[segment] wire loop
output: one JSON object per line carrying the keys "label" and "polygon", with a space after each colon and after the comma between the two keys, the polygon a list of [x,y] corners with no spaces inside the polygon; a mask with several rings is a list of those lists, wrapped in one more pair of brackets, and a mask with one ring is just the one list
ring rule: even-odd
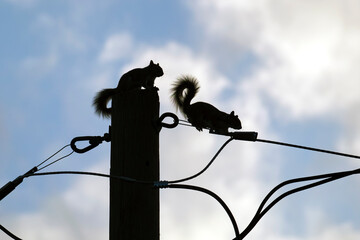
{"label": "wire loop", "polygon": [[[175,128],[179,123],[179,119],[176,114],[169,112],[165,112],[167,113],[163,113],[156,121],[156,126],[158,130],[159,131],[160,131],[162,127],[169,128]],[[173,123],[167,123],[163,122],[164,119],[168,117],[173,119]]]}

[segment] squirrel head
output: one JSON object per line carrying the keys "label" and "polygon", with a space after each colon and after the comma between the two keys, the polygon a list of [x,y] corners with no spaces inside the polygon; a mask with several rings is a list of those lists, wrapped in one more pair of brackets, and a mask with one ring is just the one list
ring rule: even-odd
{"label": "squirrel head", "polygon": [[236,129],[241,129],[242,127],[240,119],[239,119],[237,114],[236,116],[233,110],[228,116],[228,118],[229,122],[228,122],[231,128]]}
{"label": "squirrel head", "polygon": [[160,66],[159,63],[155,64],[151,59],[149,66],[154,76],[159,77],[163,75],[164,73],[163,74],[163,70]]}

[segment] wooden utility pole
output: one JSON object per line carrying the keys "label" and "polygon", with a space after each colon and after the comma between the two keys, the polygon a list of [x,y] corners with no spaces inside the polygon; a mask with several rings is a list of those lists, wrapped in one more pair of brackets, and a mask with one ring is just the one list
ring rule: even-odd
{"label": "wooden utility pole", "polygon": [[[113,97],[112,102],[111,141],[111,154],[110,173],[113,175],[124,176],[140,180],[151,181],[159,181],[159,135],[154,122],[159,118],[159,98],[156,89],[151,90],[134,90],[118,94]],[[125,182],[110,178],[110,240],[159,240],[159,190],[150,185]]]}

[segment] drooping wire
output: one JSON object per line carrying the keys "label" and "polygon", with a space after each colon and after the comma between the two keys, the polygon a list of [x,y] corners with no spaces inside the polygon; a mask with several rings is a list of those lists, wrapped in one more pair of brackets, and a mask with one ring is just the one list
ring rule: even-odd
{"label": "drooping wire", "polygon": [[[278,185],[269,192],[263,200],[260,205],[255,215],[247,227],[243,231],[240,235],[238,239],[243,239],[255,226],[260,220],[273,206],[286,197],[292,194],[309,189],[315,187],[352,175],[360,173],[360,168],[354,170],[325,174],[306,177],[291,179],[283,182]],[[319,180],[315,182],[299,187],[293,189],[286,192],[282,194],[271,202],[270,202],[266,208],[264,208],[265,204],[276,191],[285,186],[290,184],[308,181],[313,181],[315,180]],[[320,180],[319,179],[324,179]]]}
{"label": "drooping wire", "polygon": [[15,240],[22,240],[22,239],[18,237],[11,232],[3,226],[0,224],[0,230],[1,230],[10,237]]}
{"label": "drooping wire", "polygon": [[25,175],[25,177],[42,176],[49,175],[72,174],[88,175],[100,177],[111,178],[120,180],[133,183],[137,183],[150,185],[159,188],[171,188],[186,189],[198,191],[205,193],[211,196],[219,202],[224,209],[228,215],[234,228],[235,236],[238,237],[240,233],[239,232],[238,226],[234,217],[228,206],[226,204],[220,197],[213,192],[207,189],[200,187],[191,185],[177,184],[167,184],[170,182],[162,181],[144,181],[131,178],[128,177],[112,175],[93,172],[71,171],[57,171],[55,172],[48,172],[36,173],[29,175]]}
{"label": "drooping wire", "polygon": [[95,176],[100,177],[117,179],[120,180],[133,183],[145,184],[149,184],[153,185],[154,183],[154,181],[147,181],[139,180],[123,176],[119,176],[106,174],[93,172],[77,171],[55,171],[51,172],[46,172],[36,173],[23,176],[26,177],[24,178],[35,176],[55,175],[66,175],[70,174],[85,175]]}
{"label": "drooping wire", "polygon": [[230,219],[233,226],[236,238],[238,238],[240,234],[239,231],[238,226],[234,217],[228,206],[226,204],[220,197],[213,192],[207,189],[200,187],[191,185],[177,184],[170,184],[165,187],[167,188],[188,189],[191,190],[199,191],[209,195],[216,199],[221,205],[224,209],[228,215]]}
{"label": "drooping wire", "polygon": [[[360,169],[356,170],[326,174],[313,176],[302,178],[291,179],[280,184],[270,191],[268,195],[264,199],[260,205],[253,219],[240,235],[239,238],[234,239],[243,239],[255,226],[262,217],[276,204],[284,198],[292,194],[312,188],[327,183],[337,180],[341,178],[360,173]],[[346,157],[360,159],[360,156],[339,152],[322,149],[293,144],[263,139],[257,139],[257,137],[255,141],[261,142],[280,145],[294,148],[298,148],[306,150],[314,151]],[[295,188],[284,193],[278,197],[274,200],[265,208],[264,207],[266,203],[275,192],[284,186],[293,183],[308,181],[313,181],[318,179],[319,181]],[[206,170],[208,166],[213,162],[211,161],[205,169],[192,177],[186,178],[183,180],[188,180],[199,175]],[[181,125],[194,127],[189,124],[183,124]],[[182,120],[183,122],[188,123],[187,121]],[[241,138],[236,140],[242,140]]]}
{"label": "drooping wire", "polygon": [[197,177],[206,171],[215,160],[220,153],[225,147],[227,144],[233,140],[233,138],[231,137],[223,144],[210,161],[201,171],[191,176],[181,179],[176,180],[168,181],[168,183],[178,183],[190,180]]}

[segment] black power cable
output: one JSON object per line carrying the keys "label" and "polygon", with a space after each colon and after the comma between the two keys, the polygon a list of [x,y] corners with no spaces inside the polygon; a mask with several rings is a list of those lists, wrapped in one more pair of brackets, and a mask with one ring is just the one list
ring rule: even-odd
{"label": "black power cable", "polygon": [[360,159],[360,156],[344,153],[333,151],[317,148],[310,147],[299,145],[287,143],[275,141],[263,139],[256,139],[256,141],[260,142],[273,144],[285,146],[289,147],[298,148],[306,150],[315,151],[330,154],[337,155],[345,157]]}
{"label": "black power cable", "polygon": [[71,155],[74,151],[64,156],[59,158],[48,164],[40,168],[39,167],[49,160],[64,149],[71,145],[66,145],[60,149],[42,162],[36,166],[34,167],[24,174],[19,176],[15,179],[12,181],[10,181],[2,187],[1,186],[0,193],[0,201],[13,191],[18,185],[20,185],[25,177],[35,173],[38,171],[43,169],[67,157]]}
{"label": "black power cable", "polygon": [[224,209],[228,215],[230,219],[234,229],[236,238],[240,235],[239,230],[235,219],[232,213],[229,208],[223,200],[217,195],[213,192],[207,189],[200,187],[191,185],[177,184],[167,184],[170,182],[164,181],[156,182],[148,181],[144,181],[138,180],[131,178],[120,176],[105,174],[93,172],[70,171],[69,171],[60,171],[56,172],[50,172],[36,173],[29,175],[25,175],[24,177],[42,176],[49,175],[73,174],[88,175],[100,177],[113,178],[128,182],[144,184],[150,184],[155,187],[160,188],[171,188],[186,189],[198,191],[205,193],[211,196],[219,202]]}
{"label": "black power cable", "polygon": [[[157,182],[143,181],[121,176],[117,176],[93,172],[67,171],[51,172],[35,173],[22,176],[25,178],[35,176],[55,175],[64,174],[71,174],[90,175],[100,177],[113,178],[128,182],[152,185],[153,186],[159,188],[177,188],[188,189],[203,192],[215,198],[222,206],[228,215],[234,228],[235,236],[234,240],[239,240],[245,238],[247,234],[251,231],[264,215],[277,203],[284,198],[292,194],[318,186],[352,175],[360,173],[360,168],[353,170],[305,177],[292,179],[282,182],[270,191],[261,203],[255,215],[247,227],[240,233],[235,219],[230,210],[223,200],[219,196],[207,189],[192,185],[176,184],[169,184],[169,182],[163,181]],[[320,180],[291,190],[284,193],[271,202],[266,208],[264,208],[265,204],[276,191],[285,186],[294,183],[309,181],[313,181],[316,180]],[[20,239],[1,225],[0,229],[16,240]]]}
{"label": "black power cable", "polygon": [[[201,171],[189,177],[177,180],[155,182],[138,180],[126,177],[91,172],[67,171],[36,173],[36,172],[49,166],[60,160],[69,156],[75,151],[76,152],[82,153],[95,147],[104,140],[109,141],[109,136],[105,134],[104,137],[78,137],[73,139],[71,146],[74,151],[54,161],[39,169],[37,168],[68,146],[66,145],[44,161],[23,175],[10,182],[0,189],[0,200],[6,196],[20,184],[24,178],[35,176],[39,176],[61,174],[76,174],[98,176],[98,177],[115,178],[124,181],[135,183],[146,184],[161,188],[180,188],[198,191],[208,194],[217,200],[223,207],[227,213],[233,225],[236,236],[234,240],[243,239],[255,226],[266,213],[276,204],[284,198],[292,194],[305,190],[355,174],[360,174],[360,169],[349,171],[340,172],[293,179],[283,182],[270,191],[261,203],[255,215],[247,227],[246,227],[240,235],[235,219],[230,210],[222,199],[214,193],[209,190],[196,186],[180,184],[174,184],[177,183],[187,181],[197,177],[206,171],[229,142],[235,139],[236,140],[255,141],[280,145],[308,150],[315,151],[347,157],[360,159],[360,156],[353,155],[344,153],[315,148],[263,139],[257,139],[257,132],[230,132],[225,134],[210,130],[209,132],[211,133],[229,136],[231,137],[223,144],[210,161]],[[283,186],[293,183],[318,180],[319,181],[305,185],[301,187],[295,188],[284,193],[271,202],[266,208],[265,205],[272,195]],[[89,146],[83,149],[78,149],[75,145],[75,141],[82,141],[84,140],[89,140]],[[14,239],[17,240],[21,239],[17,237],[0,224],[0,229]],[[95,138],[96,142],[92,139]]]}
{"label": "black power cable", "polygon": [[83,175],[87,175],[101,177],[108,178],[112,178],[128,182],[133,183],[144,184],[153,185],[154,183],[154,181],[144,181],[131,178],[123,176],[119,176],[106,174],[94,172],[76,171],[55,171],[51,172],[46,172],[36,173],[23,176],[26,177],[24,178],[35,176],[57,175],[66,175],[70,174]]}
{"label": "black power cable", "polygon": [[181,179],[176,180],[168,181],[168,183],[177,183],[187,181],[193,179],[197,177],[206,171],[215,160],[220,153],[225,147],[225,146],[235,138],[231,137],[220,147],[220,148],[213,157],[207,165],[199,172],[189,177],[188,177]]}
{"label": "black power cable", "polygon": [[177,184],[170,184],[165,187],[167,188],[188,189],[191,190],[199,191],[207,194],[211,196],[217,200],[222,206],[228,215],[230,219],[234,229],[235,235],[236,236],[235,239],[237,239],[238,238],[240,234],[239,231],[238,226],[234,217],[232,213],[228,207],[222,199],[217,195],[211,191],[207,189],[196,186],[191,185]]}
{"label": "black power cable", "polygon": [[0,230],[1,230],[5,233],[10,237],[15,240],[23,240],[12,233],[10,231],[0,224]]}
{"label": "black power cable", "polygon": [[[260,205],[255,215],[247,227],[243,231],[240,235],[239,239],[243,239],[255,226],[266,213],[276,204],[281,200],[290,195],[295,193],[309,189],[315,187],[346,177],[356,174],[360,174],[360,168],[354,170],[325,174],[306,177],[291,179],[283,182],[278,185],[269,192],[263,200]],[[314,182],[300,187],[295,188],[284,193],[275,199],[265,208],[264,207],[266,203],[274,193],[283,187],[290,184],[308,181],[313,181],[318,179],[319,181]],[[324,179],[320,180],[319,179]]]}

